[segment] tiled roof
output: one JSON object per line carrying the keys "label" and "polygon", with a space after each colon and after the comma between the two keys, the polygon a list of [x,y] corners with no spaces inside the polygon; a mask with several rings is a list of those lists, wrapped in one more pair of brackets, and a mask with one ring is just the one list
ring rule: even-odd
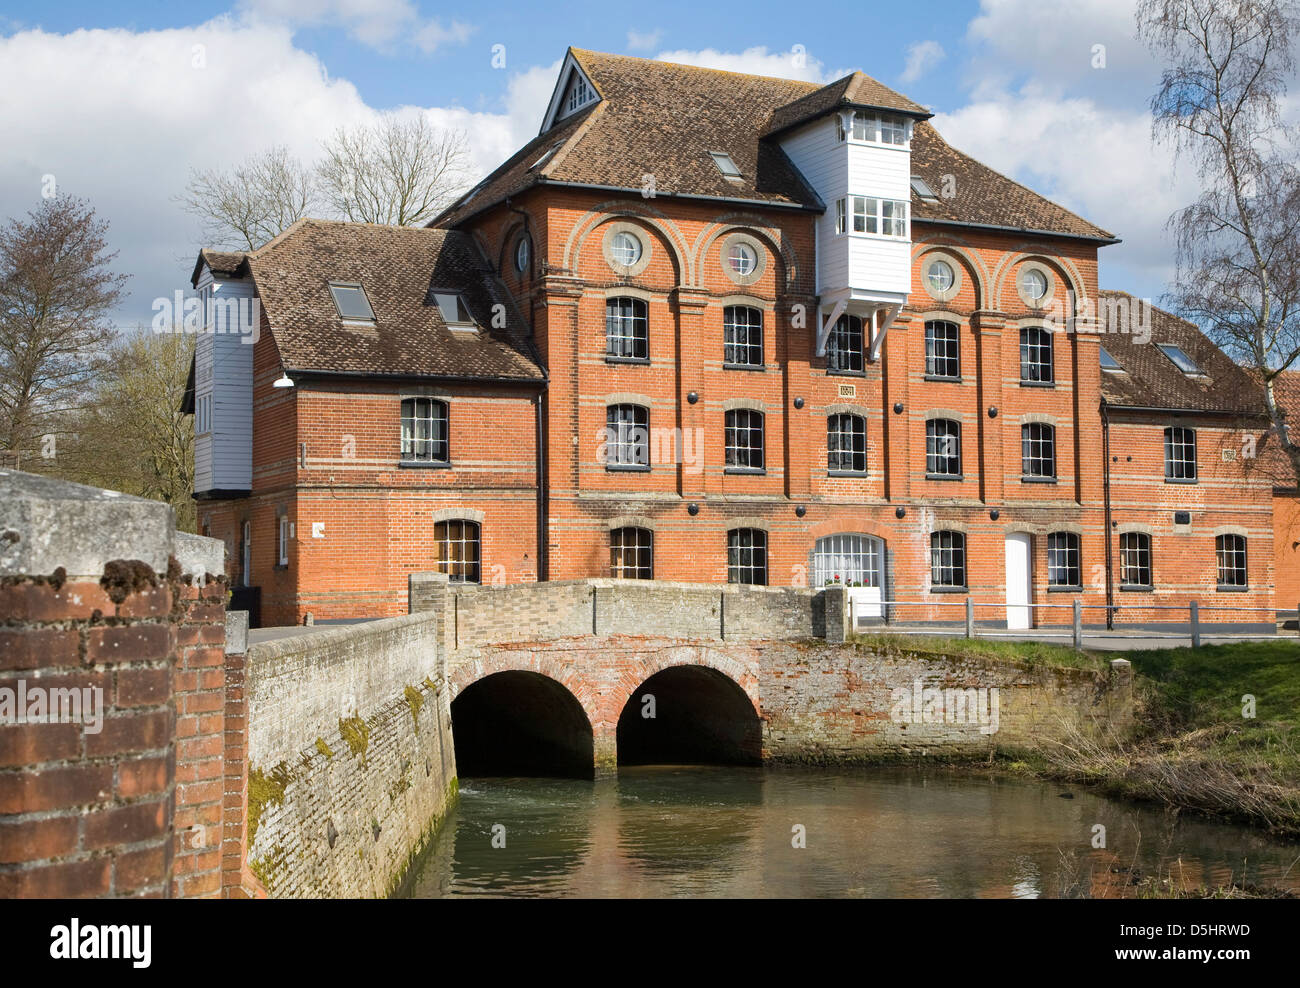
{"label": "tiled roof", "polygon": [[[1118,310],[1103,303],[1109,300],[1129,300],[1131,313],[1136,298],[1122,291],[1100,291],[1101,345],[1122,366],[1124,373],[1102,371],[1101,389],[1104,400],[1111,406],[1203,411],[1257,417],[1264,405],[1258,383],[1194,325],[1151,305],[1151,340],[1139,343],[1128,325],[1110,325]],[[1175,344],[1189,356],[1207,376],[1199,377],[1185,375],[1157,346],[1162,343]]]}
{"label": "tiled roof", "polygon": [[[1256,451],[1256,467],[1262,475],[1272,480],[1277,487],[1292,489],[1297,488],[1297,479],[1291,461],[1282,449],[1271,427],[1259,440]],[[1300,440],[1300,371],[1282,371],[1274,381],[1274,394],[1277,401],[1287,412],[1288,428],[1293,441]]]}
{"label": "tiled roof", "polygon": [[1114,235],[950,146],[928,122],[918,122],[914,131],[911,159],[912,174],[924,178],[936,195],[938,201],[927,201],[912,191],[913,221],[931,220],[1054,233],[1108,241],[1115,240]]}
{"label": "tiled roof", "polygon": [[792,102],[777,108],[772,114],[765,131],[767,135],[775,134],[843,107],[857,106],[893,110],[912,116],[927,118],[932,115],[927,109],[861,72],[854,72],[841,79],[820,88]]}
{"label": "tiled roof", "polygon": [[197,283],[202,268],[205,264],[216,277],[241,277],[248,272],[244,266],[248,254],[241,252],[219,251],[206,248],[200,250],[191,278],[192,285]]}
{"label": "tiled roof", "polygon": [[[469,235],[456,231],[303,219],[246,258],[284,367],[296,371],[541,381],[544,377],[528,339],[529,328]],[[340,319],[329,289],[329,282],[361,283],[376,317],[373,325],[347,325]],[[431,295],[433,289],[460,292],[479,327],[477,332],[449,329]],[[506,328],[493,328],[493,306],[505,306]]]}
{"label": "tiled roof", "polygon": [[[438,226],[454,226],[481,210],[544,182],[641,191],[646,174],[654,177],[656,194],[717,198],[821,210],[825,208],[773,138],[764,136],[847,104],[880,105],[918,116],[928,115],[924,108],[859,72],[825,85],[572,49],[573,57],[595,86],[602,100],[539,135],[433,222]],[[944,175],[955,176],[955,195],[931,205],[913,195],[914,219],[967,223],[1113,241],[1111,234],[950,147],[928,123],[918,122],[912,144],[912,169],[941,193],[947,186]],[[707,152],[727,152],[743,174],[739,181],[724,179]],[[531,167],[556,144],[557,151],[543,164]]]}

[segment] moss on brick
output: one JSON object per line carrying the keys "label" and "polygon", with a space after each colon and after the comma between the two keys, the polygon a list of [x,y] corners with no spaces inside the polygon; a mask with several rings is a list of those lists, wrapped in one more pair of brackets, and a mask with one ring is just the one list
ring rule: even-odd
{"label": "moss on brick", "polygon": [[354,756],[360,758],[364,763],[369,741],[369,727],[360,716],[356,715],[352,717],[339,720],[339,728],[340,734]]}
{"label": "moss on brick", "polygon": [[315,745],[318,752],[322,754],[328,759],[332,759],[334,753],[321,736],[316,739]]}
{"label": "moss on brick", "polygon": [[425,699],[422,693],[418,688],[407,685],[404,690],[404,695],[410,710],[414,726],[415,733],[419,734],[419,714]]}
{"label": "moss on brick", "polygon": [[287,786],[291,779],[291,774],[286,764],[282,760],[267,774],[260,768],[251,768],[249,772],[247,801],[248,809],[248,845],[252,847],[260,822],[261,816],[268,807],[283,804]]}

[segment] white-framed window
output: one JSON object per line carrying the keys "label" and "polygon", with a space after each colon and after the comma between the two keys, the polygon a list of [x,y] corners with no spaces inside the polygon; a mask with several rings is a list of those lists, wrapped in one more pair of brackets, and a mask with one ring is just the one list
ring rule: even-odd
{"label": "white-framed window", "polygon": [[448,416],[448,407],[446,403],[435,399],[420,397],[410,397],[401,400],[401,458],[407,461],[437,463],[449,463]]}
{"label": "white-framed window", "polygon": [[857,315],[842,314],[827,336],[826,359],[827,370],[831,373],[858,374],[864,373],[864,338],[862,321]]}
{"label": "white-framed window", "polygon": [[837,132],[839,140],[844,141],[849,137],[856,142],[868,142],[900,147],[906,147],[908,142],[906,120],[900,117],[859,110],[853,112],[849,132],[846,133],[843,114],[837,118]]}
{"label": "white-framed window", "polygon": [[828,472],[832,474],[865,474],[867,467],[866,442],[866,421],[862,416],[849,413],[840,413],[827,416]]}
{"label": "white-framed window", "polygon": [[1036,384],[1049,384],[1054,382],[1053,345],[1051,332],[1041,327],[1024,327],[1020,332],[1021,381]]}
{"label": "white-framed window", "polygon": [[1041,423],[1027,423],[1022,426],[1022,476],[1026,478],[1041,479],[1050,479],[1056,477],[1055,460],[1055,431],[1053,425]]}
{"label": "white-framed window", "polygon": [[278,519],[278,565],[283,566],[287,566],[289,561],[288,557],[289,535],[289,520],[287,515],[280,515]]}
{"label": "white-framed window", "polygon": [[1248,586],[1247,567],[1247,541],[1245,536],[1234,534],[1216,535],[1217,579],[1219,588],[1244,588]]}
{"label": "white-framed window", "polygon": [[514,261],[517,272],[521,273],[525,273],[528,269],[531,253],[531,240],[527,234],[523,234],[519,238],[516,244]]}
{"label": "white-framed window", "polygon": [[625,231],[620,231],[613,236],[610,241],[610,252],[618,263],[628,267],[635,265],[641,259],[643,248],[640,240],[632,233]]}
{"label": "white-framed window", "polygon": [[1121,533],[1120,540],[1121,586],[1148,588],[1152,586],[1151,543],[1150,535],[1140,532]]}
{"label": "white-framed window", "polygon": [[728,531],[728,583],[765,586],[767,582],[767,533],[761,529],[741,528]]}
{"label": "white-framed window", "polygon": [[958,477],[962,476],[961,457],[960,423],[954,420],[937,418],[928,420],[926,424],[926,475],[933,477]]}
{"label": "white-framed window", "polygon": [[594,100],[595,94],[583,75],[575,70],[571,75],[568,86],[563,99],[560,117],[568,116]]}
{"label": "white-framed window", "polygon": [[931,533],[931,583],[933,587],[954,588],[966,588],[966,545],[964,532],[942,530]]}
{"label": "white-framed window", "polygon": [[925,374],[930,377],[953,379],[960,379],[959,327],[951,322],[939,320],[925,322]]}
{"label": "white-framed window", "polygon": [[764,362],[763,351],[763,314],[760,309],[750,306],[737,305],[724,308],[724,364],[729,366],[762,367]]}
{"label": "white-framed window", "polygon": [[711,151],[708,152],[714,163],[724,177],[730,180],[739,180],[743,175],[730,155],[724,152],[717,152]]}
{"label": "white-framed window", "polygon": [[250,521],[245,520],[242,525],[241,540],[241,585],[246,587],[251,586],[252,546],[252,527]]}
{"label": "white-framed window", "polygon": [[446,325],[453,329],[473,329],[477,326],[463,298],[459,293],[434,290],[433,298]]}
{"label": "white-framed window", "polygon": [[930,291],[937,296],[941,296],[950,290],[955,282],[955,271],[947,261],[940,259],[935,259],[927,266],[926,277]]}
{"label": "white-framed window", "polygon": [[736,275],[747,276],[756,270],[758,262],[757,254],[753,247],[746,243],[740,242],[734,242],[728,247],[727,256],[728,266]]}
{"label": "white-framed window", "polygon": [[1070,532],[1053,532],[1048,535],[1047,555],[1048,561],[1048,586],[1067,587],[1081,587],[1080,538],[1078,534]]}
{"label": "white-framed window", "polygon": [[649,468],[649,440],[648,409],[643,406],[632,404],[616,404],[607,406],[607,420],[604,458],[607,469],[622,470],[645,470]]}
{"label": "white-framed window", "polygon": [[466,520],[450,520],[434,523],[434,539],[438,549],[437,571],[448,574],[451,583],[480,583],[480,527],[478,523]]}
{"label": "white-framed window", "polygon": [[329,287],[337,312],[343,321],[374,322],[375,316],[363,286],[358,283],[340,283],[330,282]]}
{"label": "white-framed window", "polygon": [[653,579],[653,531],[646,528],[629,526],[610,530],[610,544],[611,576],[616,579]]}
{"label": "white-framed window", "polygon": [[882,569],[881,565],[883,542],[876,537],[845,533],[822,537],[816,540],[813,557],[813,588],[839,583],[846,586],[882,587]]}
{"label": "white-framed window", "polygon": [[197,436],[211,431],[212,425],[212,394],[198,396],[195,403],[195,412],[194,431]]}
{"label": "white-framed window", "polygon": [[1165,467],[1165,481],[1195,482],[1197,478],[1196,433],[1194,429],[1183,427],[1168,427],[1164,431]]}
{"label": "white-framed window", "polygon": [[762,412],[748,409],[733,409],[725,412],[724,438],[725,442],[725,469],[730,472],[760,472],[764,471],[764,417]]}
{"label": "white-framed window", "polygon": [[1049,286],[1047,278],[1044,272],[1036,268],[1026,268],[1020,272],[1020,289],[1026,297],[1036,302],[1042,299],[1047,293]]}
{"label": "white-framed window", "polygon": [[648,361],[648,306],[644,300],[636,297],[613,297],[606,300],[606,357],[618,360]]}
{"label": "white-framed window", "polygon": [[867,196],[851,195],[836,200],[836,233],[868,234],[905,239],[908,235],[908,202]]}

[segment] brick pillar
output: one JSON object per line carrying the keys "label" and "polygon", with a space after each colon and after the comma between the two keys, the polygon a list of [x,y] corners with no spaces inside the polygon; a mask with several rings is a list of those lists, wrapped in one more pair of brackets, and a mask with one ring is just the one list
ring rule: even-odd
{"label": "brick pillar", "polygon": [[[688,442],[695,462],[688,465],[683,456],[677,466],[678,490],[682,497],[689,499],[703,499],[706,488],[708,438],[716,433],[710,429],[706,408],[714,408],[720,416],[720,405],[710,401],[718,397],[706,394],[704,389],[702,341],[708,338],[703,327],[703,315],[711,299],[705,292],[677,288],[675,295],[677,321],[677,397],[676,424],[683,438],[683,449]],[[700,401],[692,405],[686,396],[692,392],[698,393]],[[713,428],[720,432],[720,425]]]}
{"label": "brick pillar", "polygon": [[[881,351],[882,436],[881,445],[884,452],[884,492],[888,501],[907,502],[910,498],[910,476],[913,465],[910,450],[911,425],[914,412],[919,416],[922,410],[909,408],[909,340],[912,317],[906,310],[900,313],[888,330]],[[895,403],[903,406],[903,413],[894,412]]]}
{"label": "brick pillar", "polygon": [[225,634],[227,586],[224,574],[224,548],[218,540],[178,533],[175,553],[181,572],[175,616],[176,650],[173,684],[176,715],[175,794],[175,845],[172,895],[185,898],[220,896],[222,888],[223,809],[226,792],[226,679]]}
{"label": "brick pillar", "polygon": [[[820,450],[824,437],[814,429],[811,411],[812,383],[810,358],[815,346],[814,336],[817,308],[813,297],[801,295],[778,295],[775,317],[776,353],[784,366],[784,417],[785,493],[789,498],[798,499],[810,496],[814,460],[813,451]],[[801,397],[805,404],[803,409],[795,409],[794,401]],[[801,328],[794,325],[796,311],[803,324]],[[824,419],[820,424],[824,430]]]}
{"label": "brick pillar", "polygon": [[173,844],[174,730],[172,667],[175,650],[172,603],[180,584],[170,564],[174,522],[169,506],[14,471],[0,471],[0,898],[45,897],[166,896],[171,893]]}

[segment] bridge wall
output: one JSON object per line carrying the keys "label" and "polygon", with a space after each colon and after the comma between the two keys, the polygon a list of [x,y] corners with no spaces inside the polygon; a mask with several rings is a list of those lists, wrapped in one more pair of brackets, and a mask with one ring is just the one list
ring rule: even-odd
{"label": "bridge wall", "polygon": [[321,631],[249,647],[246,677],[249,708],[248,865],[267,894],[278,897],[378,897],[393,891],[411,861],[436,833],[456,793],[456,775],[448,696],[438,644],[440,616],[432,612]]}

